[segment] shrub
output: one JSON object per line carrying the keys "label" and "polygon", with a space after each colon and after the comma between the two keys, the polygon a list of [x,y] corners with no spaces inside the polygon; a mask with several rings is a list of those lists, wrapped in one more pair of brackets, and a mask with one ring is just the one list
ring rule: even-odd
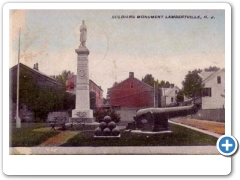
{"label": "shrub", "polygon": [[109,115],[112,119],[112,121],[116,122],[117,124],[119,122],[121,118],[119,113],[115,112],[117,111],[112,110]]}
{"label": "shrub", "polygon": [[94,113],[94,117],[95,117],[97,122],[101,122],[103,119],[107,114],[107,110],[100,109],[96,109]]}
{"label": "shrub", "polygon": [[110,116],[113,122],[114,121],[116,123],[118,123],[119,122],[121,118],[119,113],[118,113],[114,110],[97,109],[96,109],[94,113],[94,117],[95,117],[97,122],[101,122],[105,116]]}

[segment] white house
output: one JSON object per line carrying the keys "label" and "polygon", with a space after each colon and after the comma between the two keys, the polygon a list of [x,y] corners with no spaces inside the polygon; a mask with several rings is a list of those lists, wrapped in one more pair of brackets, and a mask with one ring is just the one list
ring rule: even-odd
{"label": "white house", "polygon": [[204,88],[202,94],[202,109],[218,109],[225,108],[225,69],[221,69],[215,72],[203,72],[199,74],[202,78],[202,81],[204,85]]}
{"label": "white house", "polygon": [[178,103],[176,101],[176,97],[178,93],[181,90],[176,86],[172,86],[169,88],[160,88],[161,94],[161,107],[168,106],[172,104]]}

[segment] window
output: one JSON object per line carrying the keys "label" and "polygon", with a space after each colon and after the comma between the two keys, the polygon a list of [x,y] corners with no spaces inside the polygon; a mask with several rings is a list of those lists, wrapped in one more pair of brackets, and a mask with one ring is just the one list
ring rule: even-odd
{"label": "window", "polygon": [[203,88],[202,94],[204,98],[206,96],[211,97],[211,88]]}
{"label": "window", "polygon": [[217,76],[217,83],[220,84],[221,84],[221,76]]}
{"label": "window", "polygon": [[133,83],[130,83],[130,88],[133,88]]}
{"label": "window", "polygon": [[171,98],[171,102],[173,102],[174,98],[172,96]]}
{"label": "window", "polygon": [[175,90],[175,94],[179,93],[177,92],[179,91]]}

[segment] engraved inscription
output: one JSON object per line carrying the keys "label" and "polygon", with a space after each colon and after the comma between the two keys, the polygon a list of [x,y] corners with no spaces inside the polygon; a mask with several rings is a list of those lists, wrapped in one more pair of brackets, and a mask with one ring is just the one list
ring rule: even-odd
{"label": "engraved inscription", "polygon": [[87,65],[78,65],[78,69],[86,69],[87,67]]}
{"label": "engraved inscription", "polygon": [[78,60],[81,61],[88,61],[88,58],[85,56],[78,56]]}
{"label": "engraved inscription", "polygon": [[78,66],[87,66],[88,64],[88,62],[86,61],[78,61]]}
{"label": "engraved inscription", "polygon": [[88,87],[86,86],[77,86],[77,90],[88,90]]}

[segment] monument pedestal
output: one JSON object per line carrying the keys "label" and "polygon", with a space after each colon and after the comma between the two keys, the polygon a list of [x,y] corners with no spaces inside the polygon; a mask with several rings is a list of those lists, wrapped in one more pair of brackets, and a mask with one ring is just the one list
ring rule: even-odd
{"label": "monument pedestal", "polygon": [[92,123],[93,121],[93,112],[90,108],[90,100],[89,95],[90,97],[89,86],[89,71],[88,60],[89,50],[84,46],[78,46],[80,47],[74,51],[78,54],[77,61],[77,67],[76,86],[76,102],[75,108],[72,112],[72,121],[77,121],[87,123]]}
{"label": "monument pedestal", "polygon": [[73,122],[75,121],[79,122],[81,121],[85,123],[93,123],[94,120],[93,115],[93,110],[89,109],[76,109],[72,110],[72,118],[71,118]]}

